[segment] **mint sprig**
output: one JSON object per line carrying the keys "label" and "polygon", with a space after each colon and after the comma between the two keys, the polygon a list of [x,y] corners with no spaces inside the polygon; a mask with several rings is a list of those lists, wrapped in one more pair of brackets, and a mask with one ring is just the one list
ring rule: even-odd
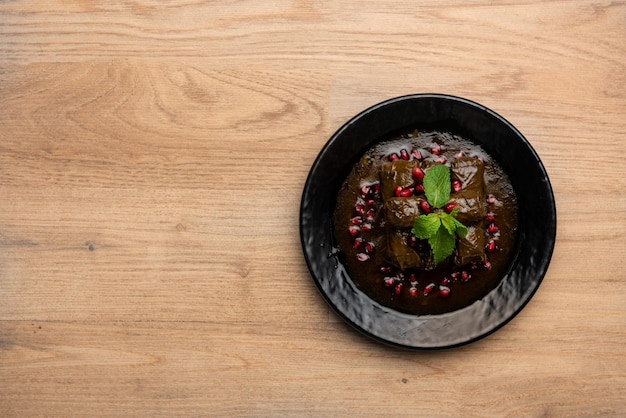
{"label": "mint sprig", "polygon": [[424,189],[427,200],[431,207],[435,208],[435,212],[418,216],[414,221],[412,232],[419,239],[427,240],[433,253],[435,266],[449,257],[454,251],[456,241],[455,235],[462,238],[467,235],[467,227],[457,220],[458,208],[454,208],[450,214],[440,209],[449,201],[451,189],[450,176],[450,169],[442,164],[437,164],[426,171],[423,181]]}

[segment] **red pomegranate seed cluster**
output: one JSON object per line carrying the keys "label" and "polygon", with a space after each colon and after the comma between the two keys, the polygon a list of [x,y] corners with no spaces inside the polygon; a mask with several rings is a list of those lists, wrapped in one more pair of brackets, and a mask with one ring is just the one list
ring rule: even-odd
{"label": "red pomegranate seed cluster", "polygon": [[[488,225],[486,230],[489,238],[485,248],[486,252],[493,253],[497,251],[498,247],[496,243],[500,235],[499,228],[496,223],[496,217],[494,211],[489,211],[486,216],[486,220]],[[486,196],[486,201],[490,208],[498,202],[496,197],[492,193]],[[491,266],[489,263],[489,269]]]}
{"label": "red pomegranate seed cluster", "polygon": [[[394,267],[388,265],[384,265],[379,268],[382,277],[382,284],[386,287],[390,287],[394,295],[399,296],[403,293],[405,288],[407,288],[407,294],[411,297],[417,297],[420,293],[418,289],[418,275],[414,272],[406,273]],[[437,294],[441,297],[445,298],[450,296],[452,292],[451,285],[454,283],[468,283],[472,277],[471,271],[483,268],[488,270],[492,267],[490,261],[485,261],[482,266],[475,264],[470,265],[467,269],[457,270],[437,282],[431,282],[426,284],[421,293],[424,297],[431,294],[436,287],[437,289]]]}
{"label": "red pomegranate seed cluster", "polygon": [[[421,168],[416,167],[412,171],[412,176],[415,184],[409,187],[397,187],[394,191],[394,195],[397,197],[409,197],[414,195],[418,196],[424,194],[424,187],[422,183],[425,173]],[[399,153],[393,153],[388,156],[389,161],[396,161],[401,159],[407,161],[414,159],[420,161],[424,159],[422,152],[419,150],[413,150],[410,154],[406,149],[402,148]]]}
{"label": "red pomegranate seed cluster", "polygon": [[396,161],[401,159],[407,161],[414,159],[421,161],[425,158],[420,150],[414,150],[410,152],[407,149],[403,148],[397,153],[395,152],[390,154],[388,157],[389,161]]}
{"label": "red pomegranate seed cluster", "polygon": [[375,204],[380,195],[380,183],[367,184],[362,186],[360,191],[361,193],[356,202],[354,208],[355,215],[350,220],[351,224],[348,229],[348,233],[354,238],[353,243],[353,248],[358,251],[356,256],[357,260],[363,262],[369,260],[375,248],[375,243],[366,241],[362,236],[362,233],[370,231],[374,228],[375,216]]}

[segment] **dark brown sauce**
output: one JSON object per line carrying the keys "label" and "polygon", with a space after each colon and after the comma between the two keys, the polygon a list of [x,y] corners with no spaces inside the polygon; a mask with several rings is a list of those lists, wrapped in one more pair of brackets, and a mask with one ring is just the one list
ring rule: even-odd
{"label": "dark brown sauce", "polygon": [[[498,164],[475,143],[450,133],[434,131],[415,131],[397,136],[374,146],[356,163],[339,192],[334,215],[335,238],[341,259],[355,284],[372,299],[383,305],[402,312],[419,315],[444,313],[462,308],[483,297],[496,287],[508,268],[516,242],[517,214],[517,199],[507,176]],[[442,163],[452,168],[452,180],[464,180],[461,166],[468,166],[475,172],[482,174],[478,180],[482,182],[478,194],[481,200],[466,198],[473,186],[466,182],[461,190],[451,192],[451,201],[462,201],[468,205],[463,223],[473,231],[474,241],[464,246],[458,242],[455,254],[433,268],[430,258],[432,254],[426,242],[417,240],[410,232],[411,228],[406,216],[419,216],[419,202],[426,199],[419,191],[397,197],[389,184],[400,185],[409,191],[419,185],[419,180],[402,177],[401,171],[416,166],[425,171],[435,163]],[[381,181],[381,177],[390,172],[398,175],[394,182]],[[397,219],[389,215],[399,213]],[[391,159],[400,162],[392,165]]]}

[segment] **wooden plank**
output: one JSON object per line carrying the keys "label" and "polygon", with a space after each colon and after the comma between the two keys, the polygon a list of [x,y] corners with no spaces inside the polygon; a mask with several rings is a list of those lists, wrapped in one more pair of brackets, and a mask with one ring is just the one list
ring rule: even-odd
{"label": "wooden plank", "polygon": [[[117,3],[55,0],[0,2],[0,388],[0,416],[136,415],[143,416],[623,416],[626,412],[626,285],[623,264],[626,254],[625,143],[626,125],[626,2],[568,0],[547,2],[495,1],[272,1],[249,0],[221,2],[143,0]],[[331,134],[356,113],[387,98],[421,91],[454,94],[482,103],[511,121],[530,141],[548,170],[558,205],[557,243],[550,268],[537,294],[520,315],[498,332],[470,346],[439,352],[414,353],[391,349],[359,335],[329,309],[310,278],[300,248],[298,222],[300,197],[310,166]]]}
{"label": "wooden plank", "polygon": [[[556,324],[549,320],[543,334],[524,335],[528,328],[515,321],[502,331],[472,346],[441,352],[413,353],[391,349],[368,341],[339,324],[238,324],[211,322],[74,322],[4,321],[2,369],[3,395],[0,405],[4,411],[17,415],[29,415],[51,410],[60,415],[296,415],[397,414],[428,415],[435,411],[445,411],[447,415],[468,414],[479,417],[485,411],[498,415],[616,415],[625,405],[620,386],[624,378],[615,373],[615,366],[623,361],[623,334],[610,332],[610,328],[619,324],[620,319],[614,316],[611,321],[580,321],[575,328],[551,328]],[[590,335],[602,342],[600,347],[588,345]],[[19,375],[7,372],[19,367]],[[551,332],[565,331],[561,338]]]}

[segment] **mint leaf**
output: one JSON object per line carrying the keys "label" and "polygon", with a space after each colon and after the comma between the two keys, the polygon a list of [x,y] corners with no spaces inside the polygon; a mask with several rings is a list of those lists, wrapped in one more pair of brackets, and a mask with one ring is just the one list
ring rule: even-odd
{"label": "mint leaf", "polygon": [[451,235],[454,235],[456,232],[456,235],[462,238],[466,236],[468,232],[467,227],[459,221],[452,215],[454,211],[450,214],[446,213],[440,213],[439,215],[441,219],[442,224]]}
{"label": "mint leaf", "polygon": [[450,234],[448,230],[441,224],[435,235],[428,239],[429,244],[432,250],[434,258],[434,264],[436,265],[443,261],[453,253],[455,246],[455,238],[453,234]]}
{"label": "mint leaf", "polygon": [[461,238],[465,237],[467,235],[468,231],[467,227],[455,218],[452,218],[456,226],[456,230],[455,231],[457,236]]}
{"label": "mint leaf", "polygon": [[456,222],[455,224],[456,219],[450,214],[444,212],[439,214],[439,216],[441,219],[441,223],[451,235],[454,235],[457,228]]}
{"label": "mint leaf", "polygon": [[446,204],[449,199],[451,189],[450,176],[450,169],[446,166],[442,164],[436,164],[426,171],[423,181],[426,197],[431,206],[435,208],[440,208]]}
{"label": "mint leaf", "polygon": [[438,215],[434,213],[430,213],[432,214],[418,216],[414,221],[412,232],[414,235],[420,239],[428,239],[435,235],[441,225],[441,221]]}

